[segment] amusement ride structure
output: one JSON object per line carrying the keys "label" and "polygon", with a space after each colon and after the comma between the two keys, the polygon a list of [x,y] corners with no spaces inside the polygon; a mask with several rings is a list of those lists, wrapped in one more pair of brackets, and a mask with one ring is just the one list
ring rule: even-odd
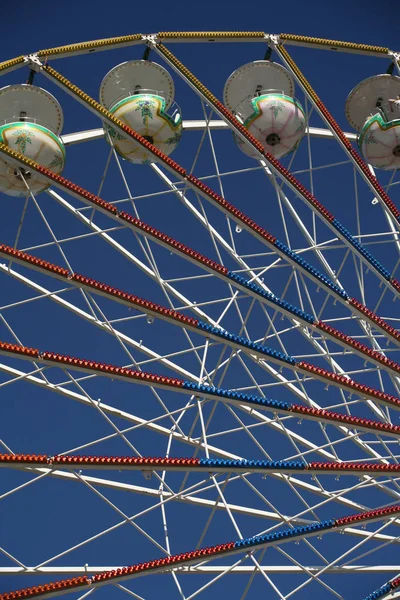
{"label": "amusement ride structure", "polygon": [[[267,593],[267,598],[400,598],[399,530],[400,520],[400,357],[400,202],[400,55],[388,48],[287,34],[275,35],[258,32],[163,32],[152,35],[133,35],[48,49],[0,63],[0,200],[3,215],[0,226],[0,393],[3,401],[0,434],[1,487],[0,600],[50,597],[68,593],[74,598],[122,596],[148,600],[163,593],[169,598],[248,598]],[[326,49],[344,77],[323,83],[330,111],[309,82],[307,64],[318,88],[320,66],[314,57]],[[341,130],[346,118],[352,132]]]}

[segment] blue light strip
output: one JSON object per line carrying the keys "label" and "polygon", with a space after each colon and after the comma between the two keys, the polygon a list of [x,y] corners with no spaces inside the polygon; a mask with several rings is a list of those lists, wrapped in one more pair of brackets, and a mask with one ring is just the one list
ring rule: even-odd
{"label": "blue light strip", "polygon": [[[258,285],[231,271],[226,274],[229,278],[266,299],[277,306],[291,313],[296,317],[303,319],[311,324],[316,323],[314,317],[288,302],[283,300],[271,293],[266,291]],[[348,298],[347,294],[345,298]]]}

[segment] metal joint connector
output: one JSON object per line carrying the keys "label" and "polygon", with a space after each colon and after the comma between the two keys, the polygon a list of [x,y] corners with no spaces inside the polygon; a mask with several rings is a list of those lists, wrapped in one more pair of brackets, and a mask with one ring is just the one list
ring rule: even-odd
{"label": "metal joint connector", "polygon": [[148,45],[153,47],[154,46],[158,43],[157,38],[158,37],[157,34],[151,34],[149,35],[143,35],[142,38],[143,42]]}
{"label": "metal joint connector", "polygon": [[38,72],[42,69],[43,65],[43,64],[40,60],[37,54],[31,54],[24,57],[24,61],[28,64],[29,64],[30,68],[35,71]]}
{"label": "metal joint connector", "polygon": [[279,45],[280,43],[280,39],[279,35],[275,34],[269,34],[271,35],[267,36],[269,39],[269,43],[274,45],[275,46]]}

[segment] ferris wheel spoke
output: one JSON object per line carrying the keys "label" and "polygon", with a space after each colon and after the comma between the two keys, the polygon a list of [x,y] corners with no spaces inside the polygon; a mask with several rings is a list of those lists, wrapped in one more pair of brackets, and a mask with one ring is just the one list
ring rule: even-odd
{"label": "ferris wheel spoke", "polygon": [[41,297],[48,297],[55,302],[59,304],[80,317],[95,325],[107,333],[111,333],[120,343],[126,344],[145,354],[156,361],[160,361],[182,375],[192,380],[197,380],[197,377],[193,374],[155,352],[143,344],[120,331],[114,328],[106,321],[101,320],[97,317],[84,311],[73,303],[67,301],[57,294],[47,289],[28,278],[13,270],[7,268],[6,272],[17,280],[21,281],[25,284],[41,294]]}
{"label": "ferris wheel spoke", "polygon": [[[60,243],[52,229],[49,222],[34,195],[30,190],[29,192],[32,200],[44,223],[52,238],[53,242],[61,254],[66,265],[68,269],[72,271],[72,268],[63,249],[62,248]],[[85,291],[80,289],[80,293],[82,296],[93,317],[96,318],[95,314]]]}
{"label": "ferris wheel spoke", "polygon": [[[169,538],[168,525],[166,512],[164,504],[161,504],[161,511],[166,547],[168,554],[171,555],[170,539]],[[185,596],[183,593],[182,588],[179,581],[177,576],[173,570],[171,574],[175,585],[181,597],[185,600]],[[160,487],[161,497],[163,499],[162,493],[164,489],[164,484],[166,472],[165,474],[165,470],[162,475],[162,479]],[[170,436],[168,443],[167,453],[169,453],[170,446],[172,439]]]}
{"label": "ferris wheel spoke", "polygon": [[26,569],[27,567],[15,557],[3,548],[0,548],[0,553],[7,557],[11,561],[16,564],[23,569]]}
{"label": "ferris wheel spoke", "polygon": [[342,148],[348,155],[355,165],[360,174],[365,180],[372,192],[376,193],[382,205],[383,209],[391,219],[398,230],[399,224],[397,220],[398,215],[396,210],[390,199],[385,192],[376,179],[368,170],[365,164],[346,139],[339,127],[320,100],[311,86],[285,48],[271,39],[272,44],[275,49],[302,89],[327,125],[335,136]]}
{"label": "ferris wheel spoke", "polygon": [[24,483],[18,485],[7,491],[0,494],[0,500],[2,500],[20,491],[21,490],[23,490],[41,480],[49,475],[49,472],[45,472],[33,477],[29,480],[24,482]]}
{"label": "ferris wheel spoke", "polygon": [[[2,313],[0,313],[0,320],[5,324],[6,328],[11,334],[13,338],[17,343],[22,345],[21,341],[15,332]],[[38,374],[42,379],[48,383],[48,380],[45,374],[45,368],[41,367],[34,362],[33,361],[34,370],[29,373],[32,374]],[[1,388],[8,384],[12,381],[8,381],[1,384]]]}
{"label": "ferris wheel spoke", "polygon": [[[390,230],[390,238],[394,243],[394,244],[397,249],[398,253],[400,253],[400,238],[393,221],[385,210],[384,214],[387,224]],[[356,207],[359,216],[360,210],[360,204],[358,190],[358,182],[356,176],[354,176],[356,194],[355,195]],[[397,170],[395,170],[389,180],[388,185],[383,186],[386,193],[390,190],[393,180],[396,176]],[[376,178],[376,174],[374,169],[372,165],[367,164],[368,167],[374,178]],[[376,204],[380,201],[376,198],[372,199],[372,204]],[[395,274],[399,263],[397,263],[392,272]],[[360,226],[359,229],[359,235],[361,235]],[[355,172],[355,166],[354,168],[354,174]]]}
{"label": "ferris wheel spoke", "polygon": [[[352,256],[355,267],[356,278],[359,284],[359,291],[364,304],[368,302],[364,295],[365,287],[361,277],[364,267],[366,270],[370,269],[370,265],[368,261],[359,261],[359,256],[355,253],[354,248],[351,244],[349,245],[343,240],[338,237],[336,242],[329,248],[325,252],[335,249],[343,248],[344,254],[341,262],[336,269],[331,266],[324,254],[322,245],[316,247],[315,238],[318,229],[321,236],[321,229],[315,221],[315,212],[310,226],[314,229],[312,234],[308,231],[303,221],[298,213],[283,192],[276,183],[276,178],[266,164],[264,160],[260,162],[264,165],[264,170],[276,189],[279,203],[283,202],[290,215],[299,228],[309,245],[309,249],[315,254],[328,276],[332,281],[343,289],[343,286],[339,279],[339,275],[350,255]],[[384,290],[393,292],[392,286],[384,283]],[[281,208],[282,217],[284,220],[284,214]],[[322,231],[322,235],[326,235],[325,231]],[[287,228],[285,227],[288,242]],[[295,253],[299,254],[298,249]],[[382,284],[382,278],[379,283]]]}
{"label": "ferris wheel spoke", "polygon": [[[62,386],[46,382],[38,378],[31,374],[20,371],[4,365],[0,364],[0,370],[11,375],[16,379],[26,378],[30,382],[43,388],[47,388],[66,397],[90,406],[95,402],[100,407],[103,412],[126,420],[135,424],[121,431],[127,433],[138,428],[144,428],[152,430],[156,433],[171,437],[197,448],[203,446],[198,441],[184,434],[180,427],[176,427],[173,431],[156,423],[165,419],[167,415],[162,414],[152,419],[144,419],[140,417],[104,403],[89,398],[87,393],[81,394],[66,388]],[[209,448],[214,453],[220,456],[225,456],[228,458],[238,458],[235,454],[228,453],[209,444]],[[178,414],[184,409],[180,408],[170,412],[171,415]],[[87,447],[92,444],[87,444],[82,447],[73,449],[74,451]],[[100,438],[99,442],[105,441],[107,438]],[[110,438],[118,434],[111,434],[108,438]]]}
{"label": "ferris wheel spoke", "polygon": [[[215,97],[204,87],[172,53],[163,46],[159,45],[153,45],[154,48],[163,58],[185,81],[189,83],[197,94],[202,98],[210,101],[214,108],[227,123],[229,127],[233,129],[240,136],[244,143],[249,144],[248,139],[243,135],[243,131],[239,129],[239,123],[227,110],[221,111],[223,105],[217,101]],[[371,262],[361,254],[354,244],[350,244],[349,248],[353,251],[357,251],[362,260],[371,267]],[[344,242],[348,243],[347,236],[347,231],[344,236],[341,228],[337,229],[335,224],[334,229],[339,232]],[[374,268],[384,285],[389,285],[382,275],[376,271],[374,263]],[[284,51],[273,43],[274,48],[280,51],[280,55]],[[322,215],[325,217],[324,213],[318,212],[318,217]],[[396,288],[391,287],[392,292],[396,293]],[[328,219],[327,224],[332,227]],[[347,145],[351,148],[350,144],[346,141]],[[295,189],[296,194],[299,192]],[[314,103],[310,97],[310,101]],[[314,211],[314,206],[312,205]]]}
{"label": "ferris wheel spoke", "polygon": [[[139,218],[139,213],[135,204],[133,198],[129,185],[120,160],[110,137],[108,133],[108,141],[112,148],[114,158],[116,163],[129,199],[131,205],[135,214],[136,218]],[[159,280],[161,279],[160,273],[153,253],[148,239],[144,238],[143,243],[137,234],[135,236],[138,241],[145,256],[149,265],[154,271]]]}
{"label": "ferris wheel spoke", "polygon": [[[208,132],[207,133],[212,155],[215,171],[215,175],[217,179],[219,190],[221,195],[225,196],[224,192],[224,188],[215,148],[213,141],[212,133],[209,127],[204,131]],[[234,253],[237,254],[235,246],[235,242],[233,233],[232,228],[231,220],[227,217],[226,222],[231,246]],[[201,100],[202,109],[206,122],[208,122],[206,113],[205,104],[203,100]],[[198,194],[195,194],[200,202],[200,205],[205,218],[205,211]],[[195,167],[196,161],[193,161],[191,168],[191,172],[193,172]],[[214,245],[217,251],[217,246],[215,243]]]}
{"label": "ferris wheel spoke", "polygon": [[[319,578],[318,573],[312,573],[310,578],[310,574],[305,567],[302,567],[300,562],[296,560],[281,548],[278,547],[277,549],[281,554],[287,558],[289,562],[296,566],[300,567],[300,568],[308,578],[308,581],[314,581],[321,585],[322,587],[333,595],[341,600],[343,600],[343,596],[335,590],[325,582]],[[285,595],[285,599],[290,597],[295,594],[299,590],[304,588],[306,584],[304,584],[299,586],[295,589]]]}
{"label": "ferris wheel spoke", "polygon": [[[195,592],[190,596],[186,599],[188,600],[195,597],[199,594],[208,589],[215,583],[216,583],[223,577],[233,572],[237,567],[241,565],[245,562],[247,557],[243,557],[238,560],[234,561],[231,565],[220,568],[217,576],[212,578],[209,582],[203,585]],[[206,573],[207,572],[211,572],[213,575],[213,570],[212,572],[206,560],[204,563],[200,565],[200,570],[204,569]],[[250,567],[251,571],[257,571],[256,567]],[[197,565],[195,568],[198,569]]]}
{"label": "ferris wheel spoke", "polygon": [[[105,374],[112,378],[117,377],[122,379],[126,376],[130,377],[132,375],[139,382],[142,377],[156,381],[157,376],[151,375],[141,372],[140,375],[141,376],[134,374],[138,372],[126,370],[126,369],[119,374],[116,367],[107,367],[101,363],[89,363],[88,361],[79,361],[79,359],[71,359],[65,356],[48,353],[48,357],[46,353],[39,355],[38,350],[26,350],[19,346],[16,350],[20,351],[20,349],[32,360],[30,354],[33,354],[46,362],[50,366],[56,366],[59,361],[64,368],[65,362],[80,370],[92,371],[92,374],[83,376],[78,379],[80,381],[85,381],[90,380],[97,376],[97,373],[99,369]],[[200,385],[199,390],[199,395],[211,399],[215,399],[215,394],[222,396],[226,395],[226,391],[215,392],[220,388],[210,388]],[[290,405],[285,404],[281,406],[273,401],[265,400],[267,401],[261,400],[261,404],[267,408],[270,406],[272,410],[275,410],[275,406],[282,411],[291,411]],[[187,384],[181,381],[176,391],[180,389],[190,394],[192,389],[197,389],[198,386],[191,384]],[[357,423],[358,421],[352,417],[346,418],[336,413],[331,413],[334,420],[352,423],[352,422]],[[323,420],[329,419],[330,415],[329,411],[320,411],[319,409],[315,409],[314,413],[311,413],[311,419],[313,414],[321,416]],[[239,406],[242,402],[246,402],[251,405],[253,402],[253,398],[249,396],[244,396],[238,395]],[[304,411],[294,405],[293,407],[299,415],[300,414],[308,415],[307,411]],[[380,429],[379,423],[372,423],[368,426]],[[169,380],[166,378],[161,381],[165,381],[165,385],[169,385]],[[163,387],[164,383],[157,383],[158,386]],[[246,369],[251,379],[253,375]],[[230,392],[226,398],[230,398],[232,395]],[[13,347],[10,346],[12,356]],[[256,401],[256,405],[260,403],[257,399]],[[169,389],[174,390],[174,385]],[[254,410],[247,406],[248,410]],[[359,421],[362,427],[363,422]],[[79,366],[81,362],[83,366]],[[236,396],[236,391],[233,395]],[[181,384],[183,387],[179,388]],[[75,365],[76,360],[77,364]]]}
{"label": "ferris wheel spoke", "polygon": [[[132,451],[134,455],[140,455],[138,449],[132,444],[128,438],[105,412],[101,408],[98,403],[93,401],[90,396],[80,384],[76,380],[69,372],[68,375],[71,380],[80,391],[104,419],[108,423],[115,433],[128,447]],[[159,402],[162,408],[165,412],[165,416],[169,417],[172,420],[173,426],[176,426],[177,424],[173,416],[166,408],[159,395],[156,393],[155,395]],[[172,490],[168,487],[169,491]]]}
{"label": "ferris wheel spoke", "polygon": [[381,526],[375,531],[369,532],[368,537],[361,541],[349,550],[345,552],[339,557],[321,569],[318,573],[314,575],[302,584],[293,590],[292,595],[301,589],[302,589],[311,582],[314,577],[318,578],[331,567],[335,566],[335,564],[341,561],[359,548],[366,543],[373,539],[377,533],[381,533],[391,524],[390,521]]}
{"label": "ferris wheel spoke", "polygon": [[[81,475],[83,478],[93,484],[112,488],[121,489],[125,488],[128,491],[136,493],[159,497],[160,492],[155,489],[129,485],[94,477]],[[163,502],[175,500],[193,503],[200,506],[208,506],[213,507],[216,502],[196,496],[188,496],[184,489],[184,493],[179,492],[179,495],[167,492],[163,493],[166,498]],[[229,504],[230,510],[240,514],[250,514],[254,516],[261,515],[279,521],[281,520],[281,516],[277,513],[255,509],[248,510],[247,508],[236,505]],[[341,494],[337,495],[324,493],[328,497],[325,503],[333,500],[346,503],[353,507],[365,510],[365,507],[349,502]],[[53,471],[49,474],[53,477],[78,481],[74,473],[67,473],[60,471]],[[353,528],[345,528],[344,531],[350,535],[366,537],[369,533]],[[295,517],[284,517],[291,522],[310,523],[307,519]],[[380,534],[375,537],[382,540],[398,540],[390,536]],[[104,531],[109,532],[115,527],[119,527],[125,523],[125,519],[112,528]],[[218,502],[217,508],[225,510],[224,503]],[[293,477],[291,480],[297,487],[300,482]],[[188,491],[197,487],[197,483],[195,486],[191,486]],[[300,514],[308,513],[307,509]],[[145,510],[153,510],[154,506]],[[36,470],[49,472],[43,469]],[[51,561],[47,561],[41,565],[46,564]],[[322,493],[319,489],[317,493]]]}
{"label": "ferris wheel spoke", "polygon": [[[281,199],[287,207],[290,213],[296,221],[306,239],[310,245],[310,248],[315,252],[328,275],[334,282],[340,284],[338,277],[344,266],[350,250],[347,250],[339,267],[337,273],[332,269],[322,253],[315,244],[315,232],[312,236],[307,230],[303,222],[293,208],[287,197],[281,190],[282,186],[277,186],[276,179],[272,173],[267,167],[265,162],[261,161],[268,176],[273,182],[278,194],[278,199]],[[324,307],[328,300],[328,297],[327,297],[318,316],[320,318],[323,311]],[[365,330],[365,325],[363,321],[359,321],[360,326]],[[306,284],[302,276],[304,288],[307,290]],[[375,306],[374,311],[378,310],[379,303]],[[308,294],[309,303],[311,302],[310,295]],[[383,295],[388,289],[384,288]],[[361,286],[361,291],[363,294],[363,286]],[[365,303],[365,298],[362,299]]]}
{"label": "ferris wheel spoke", "polygon": [[30,194],[27,194],[24,205],[22,210],[21,217],[16,234],[14,242],[14,247],[15,249],[18,245],[19,240],[24,223],[25,218],[30,198]]}
{"label": "ferris wheel spoke", "polygon": [[[210,549],[211,554],[227,553],[232,554],[243,551],[241,546],[261,546],[269,544],[271,538],[267,537],[254,536],[254,537],[224,546],[215,546]],[[292,530],[294,537],[299,537],[303,539],[311,534],[312,535],[321,530],[326,532],[327,529],[331,531],[333,526],[341,528],[347,522],[347,518],[342,519],[332,520],[318,524],[317,529],[298,528]],[[120,572],[112,571],[106,574],[107,580],[123,577],[126,578],[135,576],[135,572],[128,568],[128,570]],[[184,562],[191,561],[197,555],[192,553],[183,553],[185,554],[176,556],[175,561]],[[145,563],[142,570],[155,569],[159,566],[165,567],[164,563],[155,562]],[[97,585],[103,581],[104,576],[100,575],[94,577],[92,581],[89,580],[82,583],[92,584]],[[364,514],[359,516],[361,520],[374,518],[370,512]],[[379,516],[377,520],[381,520],[381,515],[388,513],[385,509],[384,511],[378,511]],[[384,524],[381,529],[386,528],[388,524]],[[350,553],[351,549],[343,554],[347,555]],[[82,582],[75,582],[74,587]],[[389,509],[389,515],[394,510]],[[37,566],[44,566],[42,564]]]}
{"label": "ferris wheel spoke", "polygon": [[[190,205],[189,201],[183,195],[183,198],[185,198],[185,202],[186,206]],[[164,178],[171,186],[172,184],[172,182],[168,181],[168,179],[165,175]],[[242,260],[242,266],[246,266],[247,269],[248,267],[244,262],[244,265]],[[154,169],[159,171],[158,168],[159,167],[153,167]],[[229,247],[225,249],[232,251]],[[257,283],[259,283],[259,279],[257,279]],[[362,322],[361,325],[364,329]],[[343,263],[341,267],[342,268],[344,263]],[[284,298],[284,293],[283,296]],[[219,237],[218,239],[220,239]],[[251,274],[251,271],[250,272]],[[253,274],[254,276],[254,273]]]}
{"label": "ferris wheel spoke", "polygon": [[64,251],[61,246],[49,222],[39,204],[34,194],[29,189],[29,194],[32,201],[45,226],[46,229],[50,235],[53,242],[61,255],[63,261],[68,269],[72,270],[71,266]]}
{"label": "ferris wheel spoke", "polygon": [[[84,103],[89,105],[94,112],[101,112],[104,116],[104,109],[101,109],[100,104],[97,108],[97,103],[83,92],[69,82],[54,70],[46,67],[46,73],[49,77],[54,78],[57,83],[68,90],[72,95],[76,95],[78,99]],[[234,128],[238,129],[237,121],[235,120],[232,121],[230,113],[225,108],[222,112],[226,116],[230,115],[228,120]],[[110,121],[115,125],[122,130],[122,129],[118,121],[110,114],[106,118]],[[194,185],[199,185],[199,182],[192,175],[186,178]],[[168,50],[170,58],[174,58],[173,62],[175,68],[177,64],[181,64],[173,56]],[[294,187],[297,194],[299,185],[298,182],[292,182],[292,187]],[[178,170],[180,169],[179,165],[172,165],[172,163],[167,163],[171,165],[171,168]],[[131,137],[136,137],[134,139],[140,143],[136,138],[137,134],[132,131]],[[279,170],[283,173],[286,171],[277,163],[279,166]],[[394,290],[397,289],[395,279],[393,281]],[[207,91],[206,96],[212,97],[216,101],[214,97]],[[311,278],[315,277],[317,273],[312,272]],[[208,193],[204,193],[205,197],[210,198]],[[376,263],[372,262],[371,264],[373,265],[375,270]],[[7,152],[3,147],[0,151]],[[380,274],[381,278],[383,277],[383,282],[384,280],[386,284],[385,278]],[[352,302],[352,306],[354,307],[356,303]],[[345,241],[347,239],[346,234],[344,236]],[[165,55],[165,48],[163,48],[163,52]],[[308,273],[306,268],[307,275],[310,276],[310,273]],[[243,135],[241,130],[239,135]],[[340,293],[337,297],[341,298]],[[126,135],[125,129],[123,131],[125,135]],[[293,258],[293,254],[289,256]],[[205,191],[201,188],[203,193]],[[161,46],[157,49],[160,50]],[[364,255],[362,255],[362,256],[364,260]],[[180,66],[183,68],[183,65]],[[341,300],[343,301],[343,297]]]}
{"label": "ferris wheel spoke", "polygon": [[[42,597],[65,591],[84,599],[106,583],[110,592],[144,600],[155,588],[154,578],[140,576],[163,572],[162,593],[186,600],[227,594],[236,574],[235,591],[243,600],[263,592],[282,600],[317,594],[342,599],[350,588],[359,592],[356,573],[366,573],[378,588],[381,578],[398,577],[399,567],[392,558],[400,542],[398,419],[400,380],[398,322],[400,215],[394,203],[400,181],[392,157],[387,158],[393,173],[385,173],[372,157],[382,154],[354,133],[343,133],[285,49],[289,43],[397,59],[398,55],[384,48],[305,37],[254,32],[163,32],[159,34],[127,36],[51,49],[0,64],[0,74],[25,64],[30,73],[27,85],[13,84],[0,90],[0,113],[8,122],[6,98],[27,99],[32,114],[23,107],[12,143],[0,127],[0,189],[4,192],[0,248],[0,274],[3,298],[0,310],[0,380],[5,418],[0,438],[3,510],[9,511],[10,537],[1,555],[0,574],[79,578],[1,595],[2,600],[19,595]],[[53,58],[136,44],[145,45],[104,76],[97,103],[92,81],[87,80],[91,97],[53,68]],[[223,105],[163,43],[213,40],[230,44],[193,46],[183,58],[210,81],[226,66],[247,55],[252,61],[235,70],[225,85]],[[37,85],[41,77],[65,95],[65,108],[96,119],[100,127],[61,136],[63,109],[52,95]],[[351,56],[331,54],[333,61],[345,60],[334,99],[350,88]],[[47,160],[38,153],[47,117],[52,141],[61,154]],[[368,93],[381,83],[391,86],[385,97],[396,98],[400,77],[372,77]],[[55,521],[33,553],[17,539],[35,539],[46,518]],[[183,121],[170,68],[179,76],[184,113],[190,108],[194,119]],[[394,578],[372,595],[396,597],[400,583]],[[271,103],[271,89],[281,89],[290,109]],[[130,567],[122,566],[124,545],[132,547]],[[235,542],[201,550],[201,546],[234,537]],[[67,146],[69,180],[61,176],[65,156],[63,144]],[[303,90],[300,101],[294,97],[294,78]],[[97,196],[75,183],[75,179],[97,189]],[[271,116],[273,136],[260,119]],[[354,130],[356,120],[346,105],[346,115]],[[42,351],[48,346],[73,355]],[[159,553],[162,559],[138,563]],[[251,47],[231,42],[258,41]],[[368,163],[357,157],[357,143]]]}
{"label": "ferris wheel spoke", "polygon": [[[122,245],[115,240],[81,213],[77,213],[73,206],[66,201],[58,194],[49,189],[48,194],[59,202],[64,207],[76,216],[115,249],[131,262],[141,269],[144,273],[163,287],[176,296],[183,306],[187,306],[202,318],[209,319],[209,317],[189,300],[180,292],[167,282],[159,278],[153,269],[150,268]],[[215,324],[212,320],[211,324]]]}
{"label": "ferris wheel spoke", "polygon": [[[230,520],[237,535],[242,539],[243,539],[240,529],[237,523],[233,514],[229,508],[229,506],[225,499],[223,491],[216,481],[215,477],[213,477],[213,481],[217,490],[219,498],[220,498],[226,510]],[[270,577],[264,572],[260,569],[260,565],[254,554],[250,554],[248,557],[252,562],[268,584],[278,593],[279,597],[283,599],[283,597],[276,586],[273,583]]]}
{"label": "ferris wheel spoke", "polygon": [[[124,418],[137,423],[137,426],[145,426],[151,428],[155,426],[152,423],[162,418],[160,417],[149,422],[143,420],[118,410],[116,413]],[[85,395],[79,395],[74,392],[63,390],[65,389],[59,387],[55,389],[60,393],[66,394],[83,402],[90,402]],[[185,438],[181,434],[176,432],[172,433],[167,429],[157,426],[156,427],[155,431],[160,432],[164,432],[164,435],[173,435],[174,438],[184,440]],[[100,405],[102,409],[112,414],[113,409],[102,403]],[[45,385],[41,381],[34,377],[30,376],[31,382],[41,385]],[[190,438],[186,438],[188,442],[194,444],[197,448],[199,443],[195,440],[190,441]],[[222,455],[220,451],[214,447],[212,447],[212,451],[220,455]],[[6,372],[10,370],[7,368]],[[210,444],[209,447],[211,449]]]}
{"label": "ferris wheel spoke", "polygon": [[[110,327],[108,323],[106,323],[106,328],[108,324],[109,327],[107,328],[110,329]],[[53,298],[54,300],[54,297]],[[112,328],[111,329],[112,331]],[[342,370],[342,372],[343,372],[343,371]]]}
{"label": "ferris wheel spoke", "polygon": [[[114,587],[123,591],[124,592],[125,592],[130,596],[137,599],[138,600],[146,600],[144,597],[136,593],[129,589],[125,586],[121,584],[114,584],[113,588]],[[95,587],[94,590],[96,589]]]}
{"label": "ferris wheel spoke", "polygon": [[[211,224],[209,220],[204,206],[200,198],[198,198],[202,210],[198,211],[194,205],[190,201],[183,191],[179,190],[168,176],[161,170],[159,166],[153,163],[152,168],[169,187],[175,192],[179,199],[183,202],[185,207],[198,219],[209,232],[213,240],[216,242],[236,260],[241,267],[251,276],[251,280],[256,281],[258,285],[266,289],[259,277],[238,254],[233,243],[229,245],[224,236],[219,233]],[[216,243],[213,245],[217,249]]]}
{"label": "ferris wheel spoke", "polygon": [[[132,517],[128,517],[116,525],[103,531],[88,539],[83,541],[78,545],[86,544],[92,539],[96,538],[100,535],[103,535],[108,533],[116,527],[123,525],[126,521],[132,522],[136,518],[146,512],[155,508],[160,504],[163,505],[167,502],[174,498],[175,495],[171,495],[168,491],[168,496],[166,500],[162,500],[156,505],[145,510]],[[54,557],[43,562],[35,568],[42,567],[48,564],[54,560],[70,552],[79,546],[75,546]],[[84,478],[80,475],[78,479],[85,479],[85,483],[91,487],[95,491],[90,481],[97,482],[94,478]],[[220,503],[221,507],[225,508],[225,503]],[[154,490],[155,494],[157,495],[160,493]],[[232,506],[232,508],[236,510],[236,507]],[[192,488],[188,488],[189,491]]]}
{"label": "ferris wheel spoke", "polygon": [[[318,448],[310,448],[304,451],[300,451],[296,444],[296,439],[293,435],[293,433],[284,426],[284,420],[279,421],[283,427],[281,432],[286,434],[288,438],[294,446],[296,450],[295,454],[290,456],[290,459],[296,459],[300,458],[305,460],[308,454],[316,451],[323,454],[325,448],[330,448],[333,454],[325,453],[332,460],[339,460],[333,446],[341,443],[346,440],[344,438],[332,442],[326,435],[327,443],[319,445]],[[372,455],[374,459],[382,460],[382,457],[374,451],[371,451],[370,447],[357,436],[352,436],[352,441],[355,441],[367,454]],[[383,485],[379,484],[382,490],[397,497],[397,493],[392,492],[392,490],[388,489]],[[301,438],[297,438],[297,441],[304,442]],[[369,478],[365,476],[365,481],[369,480]],[[394,482],[396,486],[396,488],[398,483]]]}
{"label": "ferris wheel spoke", "polygon": [[343,265],[342,264],[342,266],[343,266]]}
{"label": "ferris wheel spoke", "polygon": [[78,479],[86,486],[97,496],[102,500],[116,512],[120,517],[122,516],[126,523],[132,525],[136,531],[137,531],[148,540],[162,552],[166,554],[168,553],[168,550],[155,540],[153,536],[152,536],[136,523],[134,519],[129,517],[103,494],[94,486],[88,481],[83,479],[78,472],[77,475]]}
{"label": "ferris wheel spoke", "polygon": [[[115,488],[119,487],[123,490],[123,487],[132,492],[146,495],[155,498],[156,502],[130,517],[123,515],[123,520],[111,526],[84,540],[75,546],[71,547],[39,564],[34,568],[39,568],[44,566],[82,546],[111,532],[127,523],[133,524],[136,529],[137,526],[134,521],[146,514],[155,510],[174,500],[179,500],[185,502],[192,502],[196,504],[205,506],[212,505],[214,502],[193,496],[187,496],[188,492],[196,493],[196,489],[203,483],[201,481],[187,488],[181,492],[177,493],[170,491],[165,491],[161,492],[153,488],[147,488],[129,485],[88,476],[84,476],[77,473],[65,473],[58,471],[53,471],[50,475],[63,478],[67,477],[83,483],[88,486],[97,494],[99,493],[95,486],[99,485],[104,487]],[[240,507],[232,506],[232,510],[244,510],[244,508]],[[225,509],[224,503],[220,503],[219,508]],[[163,553],[168,553],[166,549],[162,549]]]}
{"label": "ferris wheel spoke", "polygon": [[272,183],[277,195],[279,201],[282,201],[286,207],[289,213],[294,219],[312,251],[314,252],[330,278],[336,283],[340,284],[335,273],[324,256],[316,241],[315,228],[313,234],[311,234],[289,200],[286,194],[283,192],[282,187],[277,181],[276,177],[269,168],[265,161],[260,161],[260,164],[264,170],[268,178]]}

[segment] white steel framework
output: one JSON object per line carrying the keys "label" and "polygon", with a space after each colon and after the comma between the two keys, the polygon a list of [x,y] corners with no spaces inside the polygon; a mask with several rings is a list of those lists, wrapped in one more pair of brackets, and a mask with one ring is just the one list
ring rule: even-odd
{"label": "white steel framework", "polygon": [[[400,376],[399,330],[399,223],[369,180],[321,115],[312,91],[280,52],[283,42],[305,46],[309,62],[326,46],[350,52],[336,55],[343,74],[343,98],[358,65],[376,55],[397,63],[397,54],[374,47],[308,38],[210,33],[206,34],[134,36],[55,49],[0,64],[4,85],[17,81],[25,67],[36,69],[37,80],[57,96],[76,131],[62,135],[68,154],[64,176],[114,206],[199,252],[258,287],[251,289],[151,234],[83,201],[84,197],[57,184],[36,197],[26,180],[26,198],[1,197],[0,250],[0,342],[89,359],[210,387],[211,392],[198,387],[192,392],[123,380],[116,375],[75,369],[73,363],[49,362],[42,353],[27,358],[0,346],[0,455],[83,455],[274,461],[310,463],[369,463],[389,467],[398,465]],[[86,466],[62,470],[53,465],[14,468],[10,461],[1,472],[0,590],[108,571],[201,548],[399,505],[400,485],[398,472],[283,472],[279,466],[264,474],[227,469],[202,473],[193,466],[179,473],[166,469],[112,470],[99,474]],[[180,599],[230,597],[244,599],[263,593],[272,598],[362,598],[399,575],[398,551],[400,514],[342,524],[313,538],[304,533],[294,540],[248,549],[225,557],[201,558],[163,569],[163,575],[111,580],[113,597],[153,598],[161,584],[167,597]],[[97,97],[95,86],[88,90],[78,55],[116,47],[122,60],[142,57],[144,46],[182,81],[178,100],[183,112],[183,137],[172,159],[284,243],[294,254],[287,255],[224,210],[162,160],[138,167],[121,159],[87,109],[97,109],[51,74],[46,62],[65,56],[76,72],[76,82],[90,97]],[[212,89],[217,77],[221,86],[234,67],[263,57],[269,46],[301,84],[296,93],[306,110],[309,127],[299,147],[282,163],[337,218],[392,276],[388,279],[304,199],[266,158],[248,159],[236,148],[232,133],[243,135],[216,110],[207,88],[202,88],[165,53],[159,43],[214,40],[232,43],[197,47],[173,45],[174,53]],[[203,322],[204,329],[160,315],[149,307],[128,306],[70,278],[77,273]],[[399,207],[399,173],[374,172],[384,190]],[[67,269],[70,279],[4,251],[2,245]],[[303,413],[252,405],[244,394],[303,407]],[[107,596],[109,588],[95,582],[74,597]],[[299,256],[336,286],[329,289],[298,261]],[[312,317],[310,323],[275,301],[276,297]],[[243,394],[242,402],[232,397],[216,398],[213,388]],[[220,73],[208,73],[205,66],[218,51]],[[239,341],[244,339],[275,351],[269,355]],[[100,84],[102,63],[94,56],[94,71]],[[337,340],[321,323],[341,331],[345,337]],[[301,368],[302,363],[315,365],[323,374]],[[23,166],[20,157],[8,157],[17,169]],[[347,131],[344,138],[354,144],[358,136]],[[371,309],[363,314],[351,298]],[[278,354],[292,357],[293,363],[283,362]],[[342,107],[337,105],[334,117],[341,118]],[[345,423],[331,413],[350,417]],[[217,330],[237,337],[218,337]]]}

